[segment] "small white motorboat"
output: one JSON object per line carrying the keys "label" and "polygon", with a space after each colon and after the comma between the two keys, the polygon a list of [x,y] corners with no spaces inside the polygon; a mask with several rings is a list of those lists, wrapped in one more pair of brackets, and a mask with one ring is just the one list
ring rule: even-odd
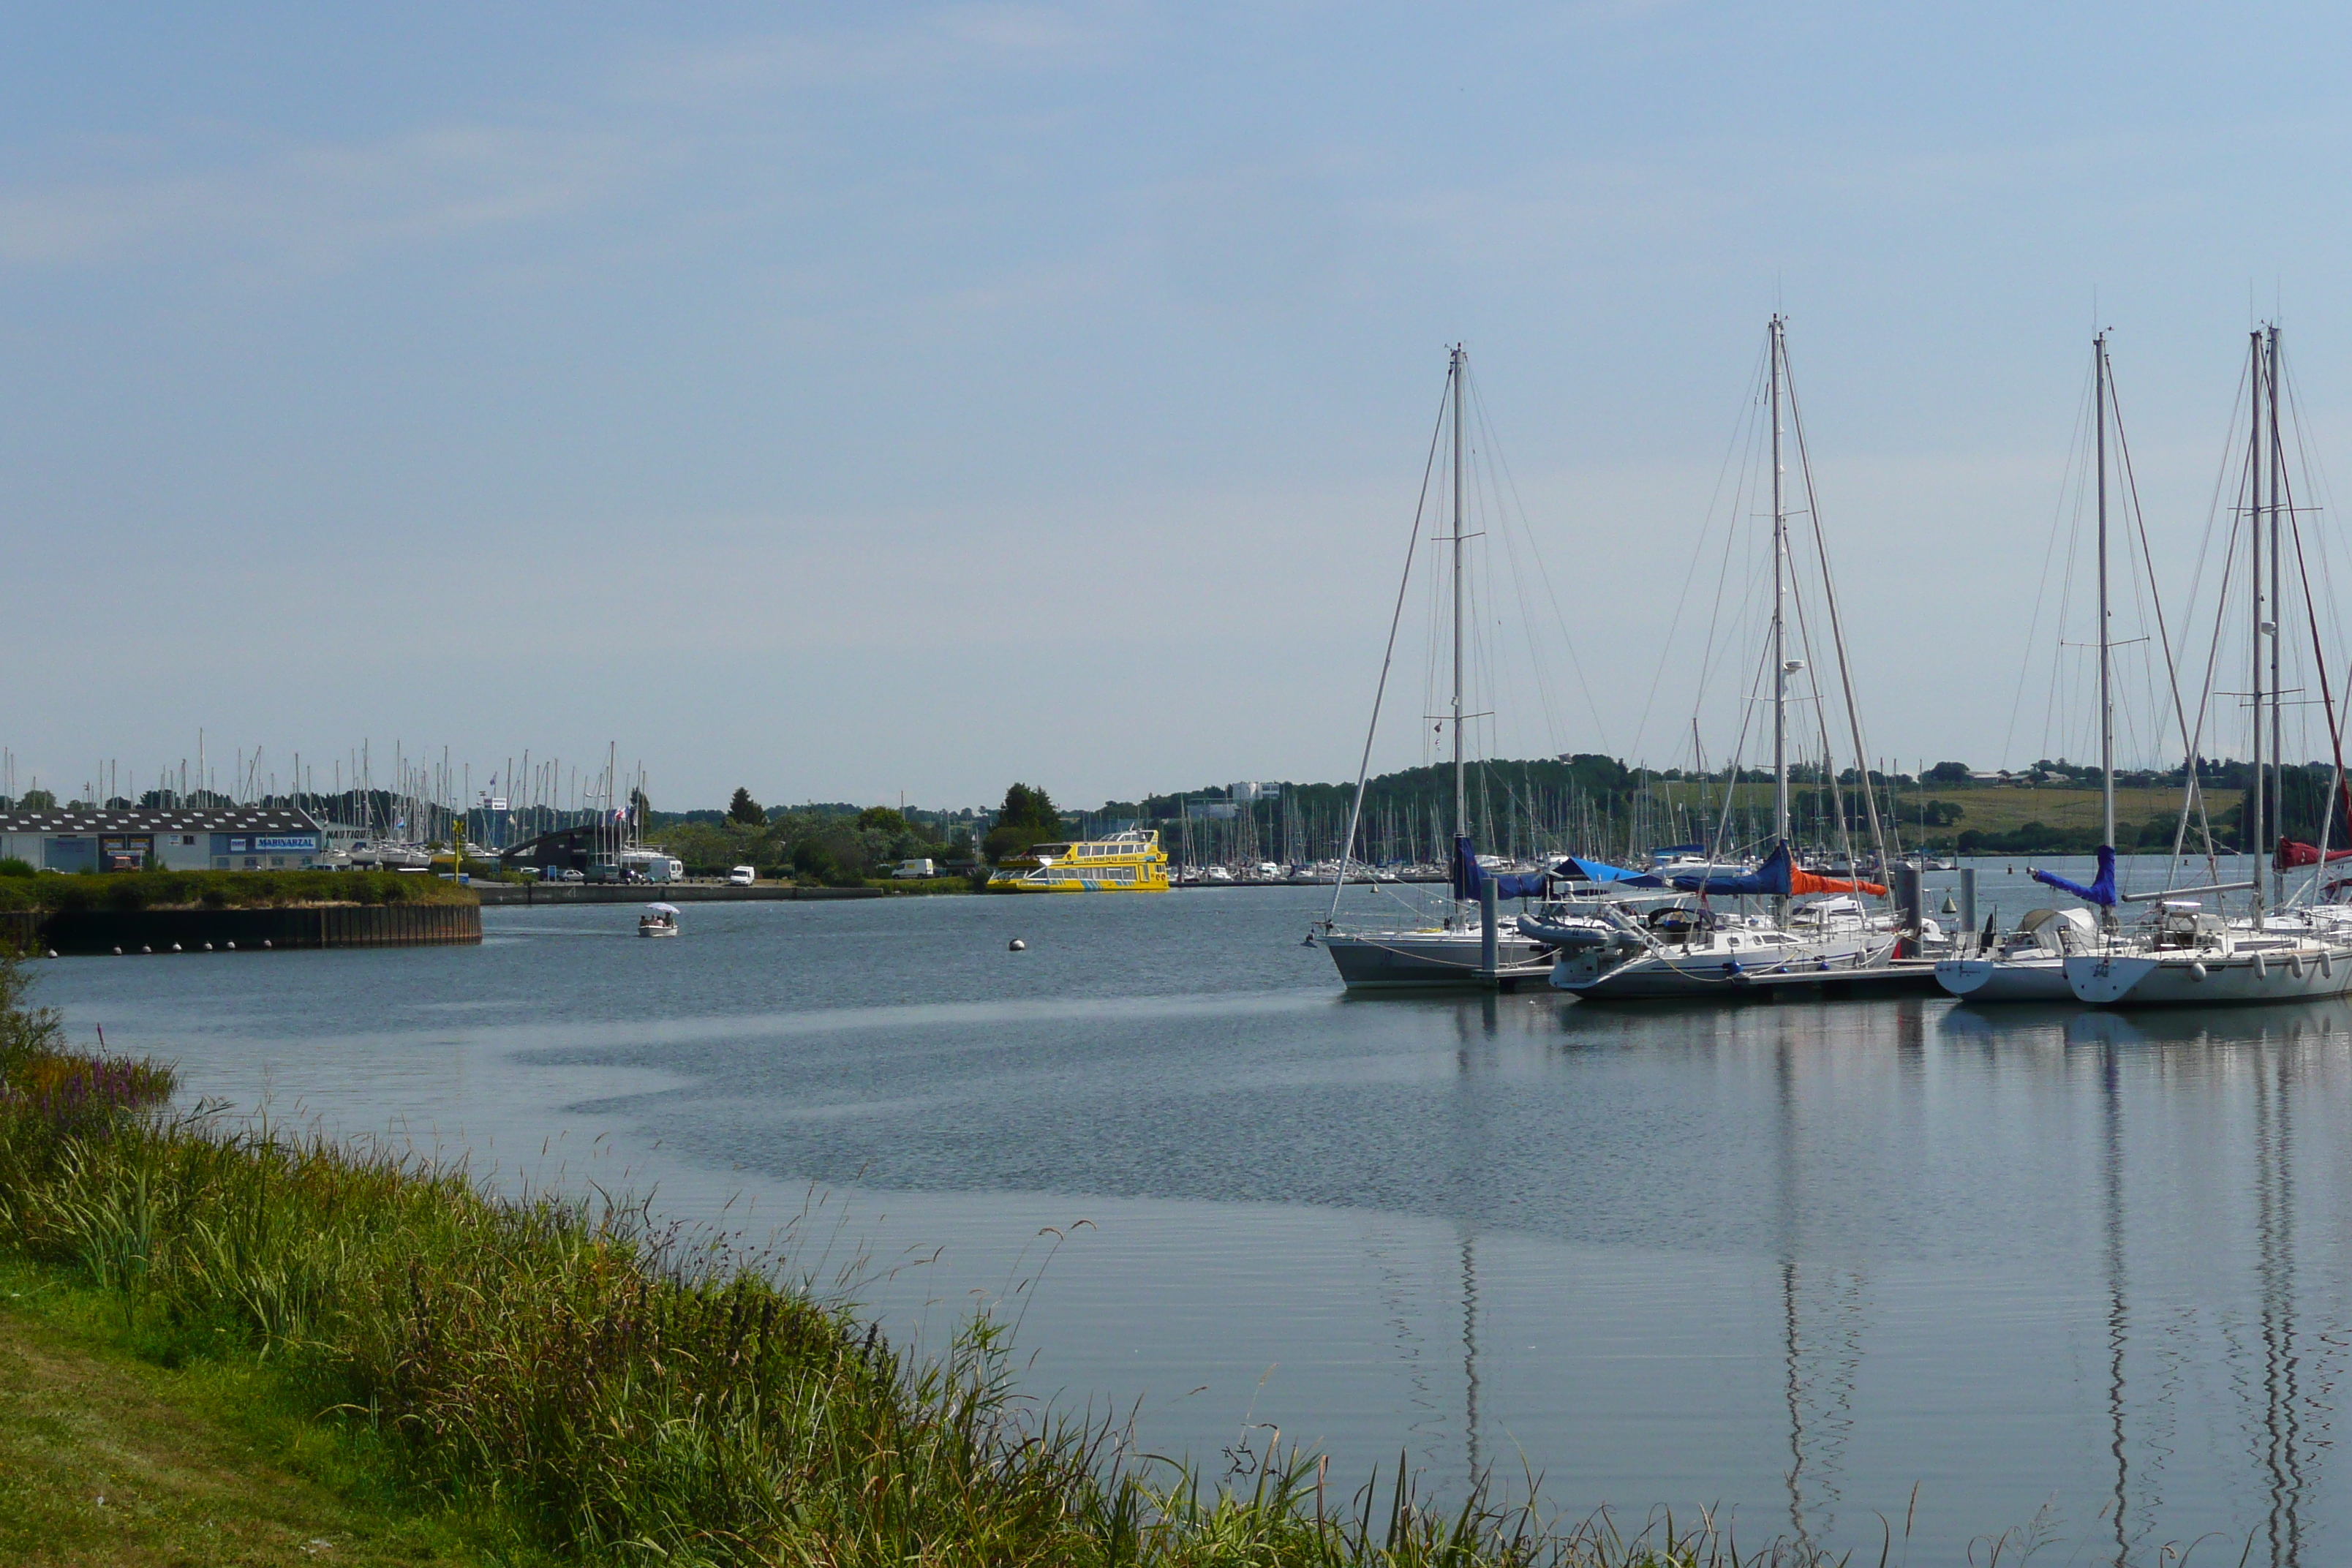
{"label": "small white motorboat", "polygon": [[647,912],[640,917],[637,930],[640,938],[675,937],[679,934],[678,909],[666,902],[657,902],[647,906]]}

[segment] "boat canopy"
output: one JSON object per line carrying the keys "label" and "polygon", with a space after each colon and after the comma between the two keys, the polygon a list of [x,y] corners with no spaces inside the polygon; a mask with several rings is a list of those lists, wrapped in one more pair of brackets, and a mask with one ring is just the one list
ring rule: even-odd
{"label": "boat canopy", "polygon": [[655,912],[676,916],[680,913],[677,907],[667,902],[656,902],[646,906],[648,910]]}
{"label": "boat canopy", "polygon": [[2101,845],[2097,851],[2097,872],[2094,880],[2087,888],[2053,872],[2038,868],[2032,870],[2033,879],[2102,907],[2113,908],[2117,902],[2115,850],[2112,846]]}
{"label": "boat canopy", "polygon": [[1568,876],[1600,884],[1614,883],[1636,888],[1661,889],[1667,886],[1663,879],[1652,873],[1636,871],[1599,861],[1577,857],[1569,857],[1553,868],[1556,875]]}

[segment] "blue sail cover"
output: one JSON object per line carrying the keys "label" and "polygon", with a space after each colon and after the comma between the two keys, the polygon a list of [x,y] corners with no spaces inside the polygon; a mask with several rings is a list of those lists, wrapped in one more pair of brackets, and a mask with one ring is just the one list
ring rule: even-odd
{"label": "blue sail cover", "polygon": [[1654,874],[1636,871],[1582,858],[1569,857],[1554,868],[1557,874],[1570,875],[1593,883],[1614,883],[1639,888],[1664,888],[1666,884]]}
{"label": "blue sail cover", "polygon": [[1738,875],[1693,875],[1670,878],[1673,886],[1685,891],[1710,895],[1751,896],[1755,895],[1790,896],[1792,860],[1786,842],[1777,844],[1769,857],[1753,871]]}
{"label": "blue sail cover", "polygon": [[1465,902],[1479,902],[1485,883],[1494,883],[1498,900],[1540,897],[1545,893],[1548,872],[1494,876],[1479,865],[1470,839],[1466,835],[1456,835],[1452,879],[1454,898]]}
{"label": "blue sail cover", "polygon": [[2116,880],[2116,850],[2110,846],[2102,845],[2097,851],[2097,871],[2092,885],[2085,887],[2050,871],[2037,868],[2032,872],[2033,879],[2102,907],[2113,908],[2118,900]]}

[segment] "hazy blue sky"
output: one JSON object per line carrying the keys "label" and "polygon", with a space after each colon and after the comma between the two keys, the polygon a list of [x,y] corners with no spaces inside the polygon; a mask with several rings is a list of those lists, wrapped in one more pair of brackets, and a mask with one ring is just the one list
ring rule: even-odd
{"label": "hazy blue sky", "polygon": [[[1463,340],[1576,637],[1593,703],[1497,720],[1504,752],[1632,749],[1654,676],[1667,670],[1639,744],[1658,763],[1682,755],[1692,698],[1664,633],[1775,303],[1785,309],[1877,750],[1999,761],[2095,320],[2111,326],[2151,525],[2186,590],[2251,314],[2284,313],[2322,453],[2352,432],[2345,13],[2315,6],[1252,5],[15,7],[0,14],[0,521],[11,670],[0,733],[26,774],[73,790],[102,755],[136,766],[257,742],[322,763],[370,735],[489,763],[522,752],[646,760],[657,805],[717,804],[739,782],[764,798],[987,800],[1020,775],[1074,803],[1210,780],[1350,775],[1449,342]],[[1418,761],[1419,655],[1381,761]]]}

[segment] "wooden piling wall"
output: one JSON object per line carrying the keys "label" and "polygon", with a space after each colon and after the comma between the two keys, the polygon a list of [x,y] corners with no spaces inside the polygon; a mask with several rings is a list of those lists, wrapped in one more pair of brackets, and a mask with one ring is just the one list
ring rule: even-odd
{"label": "wooden piling wall", "polygon": [[482,940],[479,907],[471,903],[270,907],[247,909],[0,912],[0,938],[22,951],[73,955],[156,952],[215,951],[241,951],[476,944]]}

